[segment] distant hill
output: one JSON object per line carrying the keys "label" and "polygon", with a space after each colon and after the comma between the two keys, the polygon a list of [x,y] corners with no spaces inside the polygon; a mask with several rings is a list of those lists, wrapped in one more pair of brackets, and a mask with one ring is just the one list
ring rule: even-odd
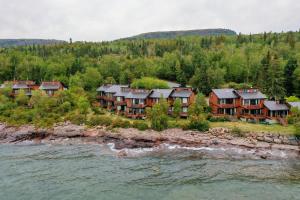
{"label": "distant hill", "polygon": [[56,40],[38,39],[0,39],[0,47],[6,47],[19,46],[34,45],[32,44],[39,45],[43,45],[54,44],[65,43],[65,41],[60,40]]}
{"label": "distant hill", "polygon": [[181,36],[207,36],[226,35],[236,35],[236,32],[232,30],[228,29],[197,29],[199,30],[195,30],[177,31],[169,31],[153,32],[145,33],[130,37],[126,38],[122,38],[125,39],[161,39],[159,38],[166,39],[175,38]]}

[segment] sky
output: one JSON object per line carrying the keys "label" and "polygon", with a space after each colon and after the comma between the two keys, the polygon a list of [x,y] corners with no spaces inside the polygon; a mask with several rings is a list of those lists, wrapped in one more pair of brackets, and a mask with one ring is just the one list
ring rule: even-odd
{"label": "sky", "polygon": [[205,28],[225,28],[244,33],[260,33],[265,31],[280,32],[282,31],[299,30],[300,26],[300,0],[0,0],[0,39],[15,38],[27,38],[56,39],[69,40],[70,37],[75,41],[103,41],[112,40],[135,35],[146,32],[176,30],[204,29]]}

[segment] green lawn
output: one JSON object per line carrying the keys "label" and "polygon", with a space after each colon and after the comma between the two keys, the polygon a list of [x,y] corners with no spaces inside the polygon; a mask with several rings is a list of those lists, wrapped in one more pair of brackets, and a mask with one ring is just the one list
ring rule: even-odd
{"label": "green lawn", "polygon": [[241,129],[243,131],[265,132],[275,133],[288,134],[293,134],[295,130],[294,126],[290,125],[285,127],[286,126],[276,125],[269,125],[259,124],[255,124],[244,122],[210,122],[211,127],[221,127],[230,128],[237,127]]}

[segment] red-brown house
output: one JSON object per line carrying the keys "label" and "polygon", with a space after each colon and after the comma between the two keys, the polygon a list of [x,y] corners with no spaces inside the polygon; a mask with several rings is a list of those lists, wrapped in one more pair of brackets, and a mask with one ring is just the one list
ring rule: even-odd
{"label": "red-brown house", "polygon": [[42,82],[39,88],[41,90],[46,92],[46,94],[50,95],[48,96],[53,96],[57,91],[61,91],[65,90],[65,88],[63,84],[61,82],[57,81],[49,81],[47,82]]}

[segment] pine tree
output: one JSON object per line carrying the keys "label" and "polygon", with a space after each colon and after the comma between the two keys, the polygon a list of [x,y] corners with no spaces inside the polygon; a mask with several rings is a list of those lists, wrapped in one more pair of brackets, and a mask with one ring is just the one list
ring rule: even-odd
{"label": "pine tree", "polygon": [[284,79],[285,79],[284,83],[287,95],[289,96],[293,95],[294,92],[293,77],[294,72],[298,65],[297,61],[298,60],[294,58],[290,58],[287,63],[284,70]]}

